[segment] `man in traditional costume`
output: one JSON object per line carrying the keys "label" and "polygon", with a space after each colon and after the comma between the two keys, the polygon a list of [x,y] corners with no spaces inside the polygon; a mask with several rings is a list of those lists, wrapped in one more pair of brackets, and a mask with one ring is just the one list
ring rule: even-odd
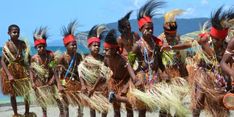
{"label": "man in traditional costume", "polygon": [[19,41],[20,30],[19,26],[18,26],[14,24],[8,27],[8,33],[10,37],[10,38],[5,44],[3,47],[3,54],[1,62],[2,68],[1,75],[2,87],[2,91],[4,95],[10,95],[11,106],[12,106],[14,113],[13,117],[20,117],[24,116],[22,115],[17,112],[17,107],[16,96],[22,96],[24,97],[25,107],[25,116],[32,116],[30,115],[34,114],[29,112],[29,91],[31,90],[31,86],[28,73],[29,63],[29,58],[30,58],[29,54],[29,50],[24,41],[20,40]]}
{"label": "man in traditional costume", "polygon": [[[164,27],[164,33],[159,36],[160,39],[163,40],[164,44],[166,44],[170,46],[171,47],[180,43],[181,43],[181,41],[180,37],[177,32],[177,23],[175,17],[176,16],[182,14],[184,11],[180,9],[175,9],[166,13],[165,12],[164,19],[164,24],[163,29]],[[165,60],[164,63],[167,68],[168,72],[171,77],[184,77],[188,76],[188,73],[185,64],[185,59],[182,59],[181,51],[174,51],[176,52],[170,51],[170,52],[164,53],[163,52],[164,56],[166,56],[170,57],[170,60]],[[183,54],[185,54],[184,52]],[[170,55],[167,55],[168,54]]]}
{"label": "man in traditional costume", "polygon": [[63,53],[65,54],[62,54],[58,61],[57,72],[56,74],[58,75],[58,88],[61,93],[61,95],[65,104],[64,106],[66,114],[66,117],[69,117],[69,104],[80,107],[78,109],[78,117],[82,117],[83,115],[83,108],[80,104],[79,96],[78,95],[81,89],[81,86],[78,74],[78,72],[77,68],[80,63],[82,60],[82,56],[78,53],[77,52],[77,40],[76,42],[77,37],[75,34],[77,24],[76,21],[72,21],[74,22],[69,23],[67,27],[63,27],[63,33],[64,37],[63,39],[64,45],[66,48],[66,52]]}
{"label": "man in traditional costume", "polygon": [[[222,99],[225,92],[223,88],[226,84],[226,91],[231,89],[230,77],[224,77],[224,74],[222,73],[218,64],[221,60],[227,46],[225,39],[227,37],[228,31],[229,26],[224,23],[232,19],[233,19],[234,13],[232,9],[230,9],[227,11],[223,11],[223,7],[220,7],[215,13],[211,15],[211,23],[212,25],[209,32],[205,33],[198,34],[198,40],[195,40],[190,43],[181,44],[170,47],[168,46],[165,48],[169,49],[178,50],[187,48],[194,47],[194,45],[201,45],[201,49],[204,52],[197,53],[201,55],[195,57],[199,59],[197,65],[191,65],[196,67],[188,71],[191,78],[190,82],[194,83],[193,84],[192,105],[193,116],[196,117],[200,116],[200,111],[205,108],[213,115],[211,116],[220,117],[224,117],[228,115],[228,110],[223,106]],[[225,78],[226,83],[224,81]]]}
{"label": "man in traditional costume", "polygon": [[130,14],[131,16],[132,11],[129,12],[122,18],[118,21],[118,29],[121,34],[118,38],[117,41],[120,48],[120,52],[126,59],[131,56],[129,53],[132,49],[134,43],[138,40],[139,40],[140,37],[139,37],[138,33],[134,32],[131,31],[131,26],[129,20]]}
{"label": "man in traditional costume", "polygon": [[[100,46],[100,37],[102,33],[102,32],[106,30],[106,27],[103,25],[94,25],[89,32],[87,39],[88,45],[90,52],[79,65],[78,67],[78,71],[81,83],[82,88],[81,92],[88,94],[88,96],[92,99],[89,101],[95,100],[95,97],[100,99],[93,104],[88,105],[90,108],[90,116],[92,117],[96,117],[96,114],[95,109],[102,112],[102,117],[106,117],[109,106],[108,107],[109,103],[106,97],[107,97],[107,86],[106,82],[112,73],[110,69],[104,65],[104,58],[103,56],[99,54]],[[95,104],[98,106],[100,107],[95,107]],[[102,102],[99,101],[103,100],[102,101]]]}
{"label": "man in traditional costume", "polygon": [[[145,83],[145,88],[149,88],[154,84],[162,80],[162,79],[167,81],[169,78],[165,71],[165,67],[162,62],[162,53],[160,52],[160,48],[163,44],[162,40],[158,39],[157,37],[153,36],[153,25],[152,18],[156,13],[156,9],[162,5],[164,4],[164,2],[160,2],[153,0],[152,1],[148,1],[146,4],[141,7],[138,13],[138,22],[139,30],[141,31],[142,35],[141,39],[135,43],[132,51],[135,55],[135,58],[137,58],[139,62],[139,66],[137,70],[138,77]],[[141,116],[145,116],[147,108],[139,108],[140,112],[139,115]],[[132,64],[135,60],[133,58],[131,62]],[[159,77],[159,72],[161,70],[161,74]]]}
{"label": "man in traditional costume", "polygon": [[55,54],[51,51],[46,49],[47,45],[46,41],[48,37],[47,32],[47,28],[44,27],[43,29],[42,27],[37,30],[36,29],[33,36],[34,38],[34,45],[38,52],[38,53],[33,56],[31,60],[31,66],[30,75],[32,82],[32,86],[35,91],[36,95],[36,102],[42,107],[43,117],[47,117],[47,106],[54,103],[58,103],[58,104],[60,111],[60,116],[63,117],[64,115],[62,108],[62,106],[58,96],[57,88],[55,84],[54,70],[56,66],[54,55]]}
{"label": "man in traditional costume", "polygon": [[116,40],[117,38],[116,33],[117,32],[113,29],[109,31],[105,39],[104,46],[105,59],[104,61],[107,66],[112,70],[113,74],[109,80],[108,83],[109,94],[109,98],[110,102],[112,102],[114,110],[114,116],[116,117],[120,117],[120,112],[121,102],[123,102],[127,105],[125,105],[127,113],[127,117],[133,117],[133,112],[132,107],[128,100],[126,96],[129,88],[129,83],[132,79],[132,81],[136,81],[136,77],[133,70],[131,66],[123,56],[119,54],[119,48],[118,44]]}

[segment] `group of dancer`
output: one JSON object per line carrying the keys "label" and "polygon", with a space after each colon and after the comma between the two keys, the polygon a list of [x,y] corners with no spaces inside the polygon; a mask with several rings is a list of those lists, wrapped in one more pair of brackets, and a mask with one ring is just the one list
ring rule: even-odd
{"label": "group of dancer", "polygon": [[[154,29],[154,25],[153,18],[165,3],[155,0],[149,0],[139,9],[137,17],[140,34],[131,30],[131,26],[129,20],[132,11],[128,12],[125,16],[118,21],[118,29],[121,35],[117,38],[117,31],[104,25],[96,25],[92,27],[87,36],[87,43],[90,53],[86,55],[82,55],[77,52],[77,42],[79,39],[76,31],[77,27],[77,22],[73,21],[66,26],[62,27],[63,37],[63,42],[66,49],[65,53],[54,52],[47,49],[47,44],[48,32],[46,27],[41,27],[35,30],[33,37],[34,39],[34,46],[37,51],[36,55],[30,56],[30,46],[24,41],[19,39],[20,33],[20,28],[15,24],[8,26],[8,33],[10,38],[3,47],[1,62],[2,67],[1,72],[1,80],[2,94],[9,95],[14,114],[13,117],[32,117],[37,115],[29,111],[30,103],[37,103],[42,109],[43,117],[47,117],[47,107],[56,105],[59,109],[60,113],[60,117],[69,117],[69,105],[77,107],[77,116],[80,117],[87,115],[82,111],[84,106],[90,107],[90,117],[96,117],[96,111],[102,113],[102,117],[106,117],[112,104],[115,117],[120,117],[122,108],[121,103],[124,103],[127,114],[127,117],[134,117],[134,110],[139,111],[139,117],[145,117],[148,110],[150,112],[159,111],[159,117],[182,116],[187,116],[189,109],[183,106],[183,98],[187,95],[191,95],[191,109],[193,117],[199,117],[201,110],[205,109],[211,116],[218,117],[224,117],[229,116],[229,110],[234,108],[232,101],[234,99],[232,77],[234,77],[232,66],[234,51],[234,40],[228,34],[234,24],[234,10],[232,7],[225,11],[222,6],[212,13],[210,20],[211,25],[198,33],[192,39],[188,36],[182,38],[177,32],[177,25],[175,17],[183,13],[183,10],[177,9],[168,12],[164,15],[165,19],[163,28],[164,32],[158,37],[153,35]],[[23,116],[17,112],[17,105],[16,96],[23,96],[25,104],[25,112]],[[192,56],[185,52],[188,47],[194,50]],[[176,110],[173,115],[170,111],[172,108]],[[99,54],[102,47],[105,54]],[[104,39],[103,48],[101,42],[101,39]],[[227,37],[230,39],[227,43]]]}

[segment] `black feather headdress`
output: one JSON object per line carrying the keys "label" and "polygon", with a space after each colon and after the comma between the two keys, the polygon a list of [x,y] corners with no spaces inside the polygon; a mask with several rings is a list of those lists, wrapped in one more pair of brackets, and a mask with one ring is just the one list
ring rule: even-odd
{"label": "black feather headdress", "polygon": [[116,30],[115,29],[111,29],[107,34],[105,38],[104,47],[105,48],[119,48],[117,41],[117,37]]}
{"label": "black feather headdress", "polygon": [[228,28],[229,28],[231,23],[229,22],[232,22],[234,17],[234,11],[231,7],[229,10],[223,10],[223,6],[221,6],[221,7],[217,9],[218,10],[213,13],[211,13],[211,24],[212,26],[210,30],[210,35],[215,38],[218,39],[225,39],[228,33]]}
{"label": "black feather headdress", "polygon": [[99,42],[100,43],[101,36],[103,32],[107,31],[107,27],[104,25],[96,25],[92,27],[88,34],[88,39],[87,37],[88,41],[88,45],[89,45],[94,42]]}
{"label": "black feather headdress", "polygon": [[46,45],[46,41],[48,37],[47,31],[47,27],[40,27],[40,28],[35,30],[33,34],[34,42],[34,46],[36,46],[40,44],[42,44]]}
{"label": "black feather headdress", "polygon": [[141,27],[146,23],[152,22],[151,19],[154,16],[158,14],[158,8],[160,8],[163,4],[164,6],[165,2],[163,2],[155,0],[150,0],[140,8],[137,16],[139,28],[143,28]]}
{"label": "black feather headdress", "polygon": [[132,12],[133,11],[131,11],[127,13],[124,17],[119,20],[118,21],[118,29],[120,33],[123,33],[123,28],[125,27],[125,23],[128,22],[130,21],[128,21]]}
{"label": "black feather headdress", "polygon": [[75,32],[77,28],[77,24],[76,20],[74,21],[73,21],[70,23],[69,23],[67,27],[63,26],[62,29],[62,33],[64,37],[63,39],[64,45],[66,45],[71,42],[76,41],[78,38],[76,34],[75,33]]}

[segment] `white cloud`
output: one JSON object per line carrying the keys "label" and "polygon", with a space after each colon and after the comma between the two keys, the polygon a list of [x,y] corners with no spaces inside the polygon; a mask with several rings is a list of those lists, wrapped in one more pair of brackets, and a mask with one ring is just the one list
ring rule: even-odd
{"label": "white cloud", "polygon": [[204,5],[208,5],[209,3],[209,1],[207,0],[201,0],[201,4]]}
{"label": "white cloud", "polygon": [[194,8],[187,8],[184,13],[183,16],[184,18],[188,18],[195,17],[196,13],[195,14],[196,9]]}
{"label": "white cloud", "polygon": [[194,13],[195,11],[195,9],[193,8],[187,8],[184,14],[186,15],[190,15]]}
{"label": "white cloud", "polygon": [[137,9],[141,7],[146,1],[147,0],[131,0],[131,1],[133,4],[135,9]]}

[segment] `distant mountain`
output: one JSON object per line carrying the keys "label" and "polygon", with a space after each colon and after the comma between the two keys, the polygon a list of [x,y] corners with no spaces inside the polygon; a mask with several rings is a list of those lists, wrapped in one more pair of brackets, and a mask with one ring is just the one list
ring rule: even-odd
{"label": "distant mountain", "polygon": [[[177,19],[178,31],[179,34],[182,35],[190,32],[197,31],[200,29],[200,25],[202,25],[206,20],[207,22],[208,18],[193,18],[191,19]],[[164,18],[154,18],[153,20],[154,26],[154,33],[156,36],[162,33],[163,32],[163,28]],[[130,20],[131,26],[133,31],[135,31],[139,33],[137,21],[136,19],[132,19],[134,20]],[[113,23],[107,24],[108,27],[112,28],[117,29],[118,25],[117,22],[115,22]]]}
{"label": "distant mountain", "polygon": [[[190,19],[177,19],[178,31],[179,34],[182,35],[191,32],[198,31],[200,29],[200,25],[202,25],[206,20],[207,22],[208,18],[192,18]],[[163,31],[163,27],[164,19],[162,18],[155,18],[153,19],[154,25],[154,35],[160,35]],[[136,19],[132,19],[131,21],[130,19],[131,26],[133,31],[135,31],[139,33],[140,35],[139,29],[138,31],[138,27],[137,20]],[[81,35],[79,40],[80,45],[81,45],[85,46],[87,42],[86,37],[83,35]],[[116,22],[112,23],[107,24],[107,25],[110,29],[115,28],[113,29],[118,29],[118,23]],[[52,41],[50,45],[63,46],[62,42],[58,41],[54,41],[53,43]],[[83,33],[87,33],[87,30],[86,32]],[[83,46],[82,48],[84,48]]]}

